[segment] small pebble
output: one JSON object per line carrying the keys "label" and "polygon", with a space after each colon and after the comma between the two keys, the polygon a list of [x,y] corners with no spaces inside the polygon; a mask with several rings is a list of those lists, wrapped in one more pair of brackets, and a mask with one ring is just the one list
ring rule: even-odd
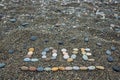
{"label": "small pebble", "polygon": [[63,66],[59,67],[58,66],[59,70],[63,70],[61,71],[65,70],[65,67],[61,67]]}
{"label": "small pebble", "polygon": [[73,48],[73,51],[78,51],[80,49],[76,48]]}
{"label": "small pebble", "polygon": [[88,66],[88,69],[91,70],[95,70],[95,66]]}
{"label": "small pebble", "polygon": [[108,59],[107,57],[108,62],[113,62],[113,60],[114,60],[112,56],[108,56]]}
{"label": "small pebble", "polygon": [[72,70],[74,68],[67,66],[69,67],[65,67],[65,70]]}
{"label": "small pebble", "polygon": [[48,57],[45,55],[42,56],[43,60],[44,59]]}
{"label": "small pebble", "polygon": [[78,51],[73,51],[72,53],[74,54],[78,54]]}
{"label": "small pebble", "polygon": [[49,52],[50,49],[49,48],[45,48],[44,51],[45,52]]}
{"label": "small pebble", "polygon": [[112,46],[111,45],[111,50],[114,51],[116,50],[116,47]]}
{"label": "small pebble", "polygon": [[83,48],[81,48],[82,53],[84,51],[86,50]]}
{"label": "small pebble", "polygon": [[31,58],[33,56],[29,55],[24,56],[27,58]]}
{"label": "small pebble", "polygon": [[32,62],[36,62],[40,60],[36,58],[32,58],[31,60]]}
{"label": "small pebble", "polygon": [[105,68],[102,66],[96,66],[96,69],[104,70]]}
{"label": "small pebble", "polygon": [[88,70],[88,67],[82,66],[84,67],[80,67],[80,70]]}
{"label": "small pebble", "polygon": [[90,50],[90,48],[85,48],[85,51],[89,52]]}
{"label": "small pebble", "polygon": [[58,43],[59,45],[63,45],[65,43],[63,41],[59,41]]}
{"label": "small pebble", "polygon": [[31,52],[30,50],[27,54],[27,55],[31,55],[32,57],[33,53],[32,50]]}
{"label": "small pebble", "polygon": [[57,53],[53,53],[52,56],[55,57],[57,56]]}
{"label": "small pebble", "polygon": [[24,58],[24,60],[22,61],[26,62],[30,62],[32,60],[29,58]]}
{"label": "small pebble", "polygon": [[109,55],[111,55],[111,51],[110,50],[106,50],[106,54]]}
{"label": "small pebble", "polygon": [[30,40],[33,41],[37,40],[37,36],[32,36],[31,35]]}
{"label": "small pebble", "polygon": [[117,72],[120,72],[120,66],[113,66],[112,69]]}
{"label": "small pebble", "polygon": [[72,62],[74,60],[72,58],[68,58],[67,61],[68,62]]}
{"label": "small pebble", "polygon": [[13,18],[13,19],[8,20],[13,23],[17,21],[17,20]]}
{"label": "small pebble", "polygon": [[64,55],[63,57],[64,59],[68,59],[69,57],[69,55]]}
{"label": "small pebble", "polygon": [[84,55],[86,55],[86,52],[84,51],[81,53]]}
{"label": "small pebble", "polygon": [[84,55],[82,56],[83,60],[86,60],[84,61],[88,60],[88,56],[87,55]]}
{"label": "small pebble", "polygon": [[91,56],[93,54],[88,52],[86,54],[87,56]]}
{"label": "small pebble", "polygon": [[57,53],[57,51],[58,50],[54,49],[53,48],[52,53]]}
{"label": "small pebble", "polygon": [[49,39],[45,39],[44,42],[47,42],[45,43],[49,42]]}
{"label": "small pebble", "polygon": [[40,54],[45,55],[48,53],[44,51]]}
{"label": "small pebble", "polygon": [[89,40],[88,36],[87,38],[86,36],[84,39],[85,42],[88,42]]}
{"label": "small pebble", "polygon": [[50,70],[54,71],[58,71],[59,68],[58,67],[54,67]]}
{"label": "small pebble", "polygon": [[53,60],[57,59],[57,57],[53,56],[50,58]]}
{"label": "small pebble", "polygon": [[51,68],[49,67],[45,67],[44,70],[47,71],[51,71]]}
{"label": "small pebble", "polygon": [[81,68],[77,66],[73,66],[73,70],[79,70]]}
{"label": "small pebble", "polygon": [[22,26],[25,27],[30,24],[28,23],[22,23]]}
{"label": "small pebble", "polygon": [[33,48],[29,48],[29,52],[32,52],[36,49]]}
{"label": "small pebble", "polygon": [[76,57],[76,54],[72,54],[71,57],[72,59],[76,59],[77,55]]}
{"label": "small pebble", "polygon": [[10,54],[13,54],[15,52],[13,51],[15,50],[12,49],[8,50],[9,55]]}
{"label": "small pebble", "polygon": [[39,67],[38,66],[37,71],[41,72],[45,70],[44,69],[43,67]]}
{"label": "small pebble", "polygon": [[30,69],[26,66],[22,66],[20,69],[24,71],[26,71]]}
{"label": "small pebble", "polygon": [[32,66],[30,66],[29,69],[31,71],[36,71],[38,69],[36,67]]}
{"label": "small pebble", "polygon": [[88,59],[88,61],[95,61],[95,59]]}
{"label": "small pebble", "polygon": [[103,45],[100,43],[96,43],[97,46],[101,47]]}
{"label": "small pebble", "polygon": [[0,63],[0,68],[4,68],[6,64],[4,63]]}
{"label": "small pebble", "polygon": [[51,60],[51,58],[46,58],[45,61],[47,62]]}
{"label": "small pebble", "polygon": [[68,50],[64,48],[60,50],[63,52],[66,52]]}

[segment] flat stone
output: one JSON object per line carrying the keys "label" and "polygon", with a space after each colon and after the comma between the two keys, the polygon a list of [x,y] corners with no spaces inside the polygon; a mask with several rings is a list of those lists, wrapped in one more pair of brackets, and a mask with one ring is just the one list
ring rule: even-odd
{"label": "flat stone", "polygon": [[6,64],[4,63],[0,63],[0,68],[4,68]]}
{"label": "flat stone", "polygon": [[68,59],[69,57],[69,55],[64,55],[63,57],[64,59]]}
{"label": "flat stone", "polygon": [[72,67],[69,66],[65,67],[65,70],[72,70],[74,68]]}
{"label": "flat stone", "polygon": [[14,17],[13,19],[8,20],[13,23],[17,21]]}
{"label": "flat stone", "polygon": [[95,70],[97,68],[94,66],[88,66],[88,69],[91,70]]}
{"label": "flat stone", "polygon": [[116,50],[116,47],[112,46],[111,45],[111,50],[114,51]]}
{"label": "flat stone", "polygon": [[87,55],[84,55],[82,56],[83,60],[86,60],[84,61],[88,60],[88,56]]}
{"label": "flat stone", "polygon": [[14,50],[13,49],[9,49],[8,52],[9,54],[13,54],[14,52]]}
{"label": "flat stone", "polygon": [[88,70],[88,67],[83,66],[79,68],[81,69],[79,70]]}
{"label": "flat stone", "polygon": [[105,68],[102,66],[96,66],[96,69],[104,70]]}
{"label": "flat stone", "polygon": [[30,40],[33,41],[37,40],[38,37],[36,36],[32,36],[31,35]]}
{"label": "flat stone", "polygon": [[64,69],[65,71],[65,67],[60,66],[59,68],[58,66],[59,70],[63,71]]}
{"label": "flat stone", "polygon": [[36,58],[32,58],[31,60],[32,62],[36,62],[40,60]]}
{"label": "flat stone", "polygon": [[24,71],[26,71],[30,69],[26,66],[22,66],[20,69]]}
{"label": "flat stone", "polygon": [[91,56],[93,54],[88,52],[86,54],[87,56]]}
{"label": "flat stone", "polygon": [[68,62],[72,62],[74,60],[72,58],[68,58],[67,61]]}
{"label": "flat stone", "polygon": [[78,54],[78,51],[73,51],[72,53],[74,54]]}
{"label": "flat stone", "polygon": [[55,57],[57,56],[57,53],[53,53],[52,56]]}
{"label": "flat stone", "polygon": [[54,71],[58,71],[59,68],[57,67],[52,67],[52,69],[50,70]]}
{"label": "flat stone", "polygon": [[117,72],[120,72],[120,66],[113,66],[112,69]]}
{"label": "flat stone", "polygon": [[51,71],[51,68],[49,67],[45,67],[44,70],[47,71]]}
{"label": "flat stone", "polygon": [[87,38],[86,36],[84,39],[85,42],[88,42],[89,40],[88,36]]}
{"label": "flat stone", "polygon": [[85,49],[83,48],[81,48],[82,53],[84,51],[85,53]]}
{"label": "flat stone", "polygon": [[45,55],[42,56],[43,60],[44,59],[48,57]]}
{"label": "flat stone", "polygon": [[24,58],[24,60],[22,61],[26,62],[30,62],[32,60],[29,58]]}
{"label": "flat stone", "polygon": [[77,48],[73,48],[73,51],[79,51],[79,49]]}
{"label": "flat stone", "polygon": [[72,59],[76,59],[77,55],[76,54],[72,54],[71,57]]}
{"label": "flat stone", "polygon": [[24,28],[25,27],[30,24],[28,23],[23,23],[21,24]]}
{"label": "flat stone", "polygon": [[44,71],[44,68],[41,66],[37,68],[37,71],[40,72]]}
{"label": "flat stone", "polygon": [[36,49],[33,48],[29,48],[29,52],[32,52]]}
{"label": "flat stone", "polygon": [[84,51],[81,52],[83,53],[81,54],[86,55],[86,52]]}
{"label": "flat stone", "polygon": [[112,56],[108,56],[107,60],[109,61],[107,62],[113,62],[114,60]]}
{"label": "flat stone", "polygon": [[110,50],[106,50],[106,53],[107,55],[111,55],[112,54]]}
{"label": "flat stone", "polygon": [[36,71],[38,69],[36,67],[32,66],[30,66],[29,69],[29,71]]}
{"label": "flat stone", "polygon": [[80,67],[78,66],[73,66],[73,70],[80,70]]}
{"label": "flat stone", "polygon": [[90,50],[90,48],[85,48],[85,51],[89,52]]}
{"label": "flat stone", "polygon": [[66,52],[68,50],[64,48],[60,50],[63,52]]}
{"label": "flat stone", "polygon": [[103,45],[100,43],[96,43],[97,46],[101,47]]}
{"label": "flat stone", "polygon": [[27,54],[25,57],[27,58],[31,58],[32,56]]}
{"label": "flat stone", "polygon": [[95,59],[88,59],[88,61],[95,61]]}
{"label": "flat stone", "polygon": [[40,54],[45,55],[48,53],[45,51],[44,51]]}

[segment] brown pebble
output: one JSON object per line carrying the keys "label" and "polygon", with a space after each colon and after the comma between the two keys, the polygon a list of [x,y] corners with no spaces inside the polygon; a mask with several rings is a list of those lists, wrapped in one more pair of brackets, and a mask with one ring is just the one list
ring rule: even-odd
{"label": "brown pebble", "polygon": [[30,49],[28,50],[33,52],[34,50],[34,48],[28,48]]}
{"label": "brown pebble", "polygon": [[38,69],[36,67],[30,66],[29,69],[31,71],[36,71]]}
{"label": "brown pebble", "polygon": [[79,68],[81,69],[79,70],[87,70],[89,68],[84,66]]}
{"label": "brown pebble", "polygon": [[102,66],[96,66],[96,69],[104,70],[105,68]]}
{"label": "brown pebble", "polygon": [[88,61],[95,61],[95,59],[88,59]]}
{"label": "brown pebble", "polygon": [[66,69],[63,67],[58,67],[60,71],[61,69],[62,71]]}
{"label": "brown pebble", "polygon": [[67,61],[68,62],[72,62],[74,60],[72,58],[68,58]]}
{"label": "brown pebble", "polygon": [[86,50],[83,48],[81,48],[82,53],[84,51]]}
{"label": "brown pebble", "polygon": [[59,68],[58,67],[54,67],[53,66],[52,71],[58,71]]}
{"label": "brown pebble", "polygon": [[24,71],[27,71],[29,68],[26,66],[22,66],[20,69]]}

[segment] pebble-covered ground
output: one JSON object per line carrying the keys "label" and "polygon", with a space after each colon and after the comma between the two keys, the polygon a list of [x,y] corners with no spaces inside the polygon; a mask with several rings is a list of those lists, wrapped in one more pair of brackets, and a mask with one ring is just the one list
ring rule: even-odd
{"label": "pebble-covered ground", "polygon": [[[120,0],[0,0],[0,80],[120,80]],[[34,66],[36,67],[41,66],[45,67],[64,66],[98,66],[98,65],[106,67],[104,70],[95,70],[89,71],[91,70],[81,71],[82,70],[74,71],[75,70],[69,71],[55,71],[57,72],[49,71],[38,72],[36,71],[23,71],[19,68],[25,66]],[[45,47],[53,47],[58,50],[58,55],[56,60],[46,61],[41,58],[41,53]],[[61,51],[62,48],[66,48],[71,56],[73,48],[79,48],[79,53],[76,59],[72,62],[68,62],[64,60]],[[90,48],[92,55],[90,58],[96,59],[92,62],[83,60],[82,55],[80,51],[81,48]],[[36,62],[24,62],[23,60],[27,54],[30,47],[36,48],[32,57],[40,60]],[[117,66],[117,70],[113,69]],[[50,57],[49,53],[47,56]]]}

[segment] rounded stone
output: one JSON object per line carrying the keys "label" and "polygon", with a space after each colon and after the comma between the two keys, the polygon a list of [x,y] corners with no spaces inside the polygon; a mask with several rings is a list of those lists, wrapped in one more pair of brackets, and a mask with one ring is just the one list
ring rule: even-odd
{"label": "rounded stone", "polygon": [[86,54],[87,56],[91,56],[93,54],[88,52]]}
{"label": "rounded stone", "polygon": [[68,50],[64,48],[60,50],[63,52],[66,52]]}
{"label": "rounded stone", "polygon": [[84,55],[82,56],[83,60],[86,60],[84,61],[88,60],[88,56],[87,55]]}
{"label": "rounded stone", "polygon": [[15,50],[12,49],[8,50],[9,55],[10,54],[13,54],[15,52],[13,51]]}
{"label": "rounded stone", "polygon": [[0,68],[4,68],[6,64],[4,63],[0,63]]}
{"label": "rounded stone", "polygon": [[116,47],[112,46],[111,45],[111,50],[114,51],[116,50]]}
{"label": "rounded stone", "polygon": [[44,59],[48,57],[45,55],[42,56],[43,60]]}
{"label": "rounded stone", "polygon": [[59,67],[58,66],[59,70],[63,71],[64,69],[65,71],[65,67],[61,67],[63,66]]}
{"label": "rounded stone", "polygon": [[88,70],[88,67],[82,66],[84,67],[80,67],[80,70]]}
{"label": "rounded stone", "polygon": [[30,24],[28,23],[23,23],[21,24],[24,28],[25,27]]}
{"label": "rounded stone", "polygon": [[32,58],[31,60],[32,62],[36,62],[40,60],[36,58]]}
{"label": "rounded stone", "polygon": [[37,68],[37,71],[40,72],[44,71],[44,68],[40,66],[40,67]]}
{"label": "rounded stone", "polygon": [[73,48],[73,51],[78,51],[80,49],[76,48]]}
{"label": "rounded stone", "polygon": [[107,55],[111,55],[112,54],[110,50],[106,50],[106,53]]}
{"label": "rounded stone", "polygon": [[49,67],[45,67],[44,70],[47,71],[51,71],[51,68]]}
{"label": "rounded stone", "polygon": [[85,48],[85,51],[89,52],[90,50],[90,48]]}
{"label": "rounded stone", "polygon": [[97,68],[94,66],[88,66],[88,69],[91,70],[95,70]]}
{"label": "rounded stone", "polygon": [[37,40],[37,36],[32,36],[31,35],[30,40],[33,41]]}
{"label": "rounded stone", "polygon": [[52,69],[50,70],[54,71],[58,71],[59,68],[57,67],[52,67]]}
{"label": "rounded stone", "polygon": [[63,57],[64,59],[68,59],[69,57],[69,55],[64,55]]}
{"label": "rounded stone", "polygon": [[84,51],[86,50],[83,48],[81,48],[82,53]]}
{"label": "rounded stone", "polygon": [[73,66],[73,70],[80,70],[80,67],[78,66]]}
{"label": "rounded stone", "polygon": [[29,52],[32,52],[36,49],[33,48],[29,48]]}
{"label": "rounded stone", "polygon": [[82,51],[82,54],[85,55],[87,53],[84,51]]}
{"label": "rounded stone", "polygon": [[40,54],[45,55],[48,53],[44,51]]}
{"label": "rounded stone", "polygon": [[57,56],[57,53],[53,53],[52,56],[55,57]]}
{"label": "rounded stone", "polygon": [[17,21],[14,17],[13,19],[8,20],[13,23]]}
{"label": "rounded stone", "polygon": [[67,61],[68,62],[72,62],[74,60],[72,58],[68,58]]}
{"label": "rounded stone", "polygon": [[85,42],[88,42],[89,40],[88,36],[87,38],[86,36],[84,39]]}
{"label": "rounded stone", "polygon": [[29,58],[24,58],[24,60],[22,61],[26,62],[30,62],[32,60]]}
{"label": "rounded stone", "polygon": [[71,57],[72,59],[76,59],[77,55],[76,57],[76,54],[72,54]]}
{"label": "rounded stone", "polygon": [[36,71],[38,69],[36,67],[32,66],[30,66],[29,69],[31,71]]}
{"label": "rounded stone", "polygon": [[104,70],[105,68],[102,66],[96,66],[96,69]]}
{"label": "rounded stone", "polygon": [[74,68],[72,67],[69,66],[65,67],[65,70],[72,70]]}
{"label": "rounded stone", "polygon": [[68,53],[67,52],[63,52],[63,55],[68,55]]}
{"label": "rounded stone", "polygon": [[26,71],[30,69],[26,66],[22,66],[20,69],[24,71]]}
{"label": "rounded stone", "polygon": [[32,57],[33,53],[32,50],[31,52],[30,50],[27,54],[27,55],[31,55]]}
{"label": "rounded stone", "polygon": [[117,72],[120,72],[120,66],[113,66],[112,69]]}
{"label": "rounded stone", "polygon": [[73,51],[72,53],[74,54],[78,54],[78,51]]}
{"label": "rounded stone", "polygon": [[95,44],[100,47],[102,46],[102,44],[98,42],[98,43]]}
{"label": "rounded stone", "polygon": [[113,62],[114,60],[112,56],[108,56],[107,60],[109,61],[107,62]]}
{"label": "rounded stone", "polygon": [[58,50],[54,49],[53,48],[52,53],[57,53],[57,51]]}

